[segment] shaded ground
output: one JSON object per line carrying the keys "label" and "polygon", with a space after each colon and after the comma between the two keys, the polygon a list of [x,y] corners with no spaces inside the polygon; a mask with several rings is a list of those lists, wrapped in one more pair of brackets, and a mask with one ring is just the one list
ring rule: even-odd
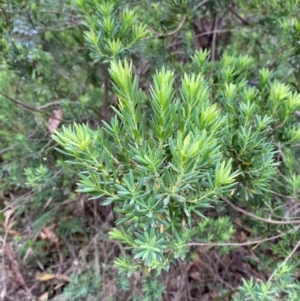
{"label": "shaded ground", "polygon": [[[99,231],[87,245],[79,250],[73,250],[75,258],[72,258],[71,251],[63,252],[63,248],[68,248],[67,242],[63,241],[56,246],[48,238],[48,252],[43,255],[52,258],[52,264],[44,267],[41,260],[33,261],[34,256],[28,255],[26,259],[20,257],[18,249],[20,245],[9,235],[1,249],[0,292],[1,290],[0,300],[30,301],[37,300],[44,300],[67,301],[72,301],[61,294],[63,289],[69,282],[71,274],[95,268],[95,273],[103,276],[102,288],[97,297],[81,299],[89,301],[96,300],[131,300],[131,293],[140,291],[141,274],[135,273],[132,278],[130,292],[123,292],[118,289],[117,271],[112,266],[113,257],[124,251],[119,244],[106,240],[106,233]],[[183,262],[179,261],[171,267],[170,271],[163,274],[160,278],[160,282],[165,286],[164,301],[190,301],[231,300],[235,293],[237,286],[241,284],[241,278],[248,279],[252,277],[256,279],[266,280],[266,275],[258,270],[259,262],[254,253],[247,248],[242,247],[231,251],[225,255],[221,255],[215,248],[205,249],[198,247],[192,247],[189,259]],[[242,231],[237,235],[241,236]]]}

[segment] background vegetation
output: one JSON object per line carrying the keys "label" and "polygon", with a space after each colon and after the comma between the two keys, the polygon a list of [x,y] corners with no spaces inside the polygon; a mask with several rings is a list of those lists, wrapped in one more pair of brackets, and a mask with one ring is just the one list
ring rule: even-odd
{"label": "background vegetation", "polygon": [[300,4],[298,0],[235,1],[202,0],[129,1],[117,0],[2,0],[0,4],[0,209],[1,243],[0,300],[200,300],[300,300],[299,272],[299,200],[300,178],[299,170],[300,62]]}

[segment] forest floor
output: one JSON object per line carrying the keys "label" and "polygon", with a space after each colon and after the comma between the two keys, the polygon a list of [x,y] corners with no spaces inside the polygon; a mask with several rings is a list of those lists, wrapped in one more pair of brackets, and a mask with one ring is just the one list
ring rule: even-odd
{"label": "forest floor", "polygon": [[[74,227],[79,229],[72,236],[57,235],[56,232],[59,222],[53,219],[51,224],[32,235],[33,227],[29,212],[24,212],[22,221],[14,221],[14,214],[18,207],[6,212],[1,226],[5,230],[2,239],[0,274],[0,301],[34,301],[38,300],[71,301],[75,299],[68,299],[62,292],[70,282],[73,274],[89,273],[90,279],[97,278],[102,279],[101,284],[90,296],[77,300],[96,301],[114,300],[119,301],[131,300],[132,293],[140,294],[141,290],[141,276],[138,272],[132,276],[130,290],[126,292],[119,290],[117,270],[113,266],[113,261],[116,256],[127,252],[122,245],[109,239],[108,232],[113,225],[113,215],[110,208],[105,209],[97,204],[80,198],[74,204],[69,204],[66,210],[65,221],[71,221],[75,216],[77,223]],[[159,281],[164,287],[163,301],[212,301],[231,300],[242,280],[252,278],[267,281],[266,271],[260,270],[260,262],[252,246],[238,247],[222,255],[218,248],[192,246],[185,261],[178,260],[169,270],[160,276]],[[251,235],[251,230],[241,226],[237,218],[237,230],[233,240],[240,243],[245,242]],[[79,285],[83,285],[79,280]]]}

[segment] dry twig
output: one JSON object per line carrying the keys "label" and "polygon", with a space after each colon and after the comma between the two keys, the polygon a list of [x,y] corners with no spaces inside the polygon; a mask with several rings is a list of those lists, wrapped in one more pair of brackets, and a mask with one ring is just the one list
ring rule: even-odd
{"label": "dry twig", "polygon": [[215,18],[214,16],[213,31],[212,43],[211,50],[211,61],[214,61],[215,60],[216,52],[216,39],[217,33],[216,31],[218,23],[218,15],[216,14]]}
{"label": "dry twig", "polygon": [[164,37],[169,37],[176,34],[176,33],[180,31],[180,30],[183,26],[186,20],[187,16],[186,13],[184,16],[183,14],[182,21],[181,19],[180,23],[176,29],[172,31],[165,33],[160,33],[155,31],[154,29],[150,28],[149,29],[151,32],[155,34],[157,38]]}
{"label": "dry twig", "polygon": [[202,6],[206,3],[210,1],[208,0],[204,0],[202,1],[196,5],[193,9],[194,11],[201,7]]}
{"label": "dry twig", "polygon": [[23,288],[29,295],[31,295],[30,291],[26,284],[24,279],[20,271],[20,269],[16,260],[13,254],[11,247],[9,243],[5,243],[4,249],[7,256],[11,264],[11,266],[13,270],[16,277],[15,279]]}
{"label": "dry twig", "polygon": [[300,220],[282,221],[278,221],[270,219],[263,218],[255,215],[245,210],[240,208],[229,201],[227,198],[223,197],[222,196],[222,200],[234,209],[239,212],[256,220],[257,220],[271,224],[282,225],[290,225],[295,224],[299,225],[300,224]]}
{"label": "dry twig", "polygon": [[262,243],[280,238],[285,235],[288,234],[292,233],[296,231],[300,228],[300,226],[297,226],[296,228],[286,232],[270,237],[265,238],[260,240],[250,241],[249,241],[242,243],[229,242],[227,243],[189,243],[184,245],[187,246],[193,246],[212,247],[218,247],[227,246],[231,247],[238,246],[236,247],[243,246],[258,245]]}
{"label": "dry twig", "polygon": [[269,278],[268,281],[269,282],[273,279],[277,272],[283,265],[287,263],[287,262],[293,255],[298,249],[300,246],[300,239],[294,248],[290,253],[279,266],[272,274]]}
{"label": "dry twig", "polygon": [[0,95],[1,95],[7,99],[8,100],[14,103],[20,107],[22,107],[27,110],[40,113],[48,117],[59,120],[62,122],[62,121],[66,122],[64,120],[60,119],[57,118],[52,115],[45,112],[37,108],[33,107],[30,106],[19,100],[13,98],[6,94],[1,91],[0,90]]}

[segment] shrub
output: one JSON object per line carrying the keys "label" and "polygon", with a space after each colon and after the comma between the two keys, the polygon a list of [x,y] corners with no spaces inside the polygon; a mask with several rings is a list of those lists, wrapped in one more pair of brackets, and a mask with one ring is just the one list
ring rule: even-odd
{"label": "shrub", "polygon": [[[264,212],[269,204],[264,198],[275,185],[273,180],[281,177],[277,170],[276,149],[279,144],[283,147],[290,146],[299,140],[300,132],[296,125],[294,113],[300,106],[300,95],[291,91],[290,87],[277,81],[272,81],[270,72],[265,69],[259,70],[258,87],[249,87],[247,78],[252,62],[251,58],[242,56],[236,57],[224,55],[218,66],[218,71],[210,81],[206,75],[210,64],[207,60],[208,52],[200,51],[194,55],[193,60],[197,73],[185,74],[182,79],[180,88],[174,89],[175,73],[163,68],[155,74],[148,94],[138,88],[138,78],[133,76],[132,65],[127,62],[112,62],[109,72],[114,83],[114,90],[119,100],[117,108],[113,108],[116,114],[109,123],[105,123],[97,130],[92,130],[86,125],[75,125],[53,135],[56,142],[64,148],[64,153],[73,157],[69,163],[80,166],[83,170],[79,175],[80,179],[78,191],[93,194],[92,199],[106,198],[102,205],[113,204],[118,217],[116,221],[117,227],[110,232],[111,238],[119,240],[131,250],[137,263],[150,269],[158,269],[167,268],[174,258],[183,258],[187,250],[185,245],[190,237],[189,232],[206,217],[207,210],[215,205],[225,195],[231,198],[232,202],[246,205],[245,201],[254,204]],[[116,260],[116,266],[122,269],[129,269],[135,266],[124,258]],[[230,238],[224,233],[231,231],[229,227],[223,230],[225,239]],[[202,239],[200,231],[198,239]]]}
{"label": "shrub", "polygon": [[[0,197],[9,195],[13,202],[5,202],[7,215],[0,218],[7,230],[12,225],[17,228],[30,224],[28,237],[18,237],[18,252],[36,269],[37,261],[47,267],[56,256],[45,240],[36,242],[39,232],[50,223],[62,244],[68,239],[76,253],[94,231],[104,231],[88,226],[91,219],[85,214],[74,213],[74,201],[79,197],[72,189],[79,173],[79,192],[92,195],[94,214],[99,203],[115,210],[115,228],[110,231],[111,238],[122,242],[129,251],[114,260],[119,270],[119,285],[122,290],[130,289],[129,277],[137,270],[160,273],[178,259],[184,259],[192,245],[216,247],[220,256],[241,245],[235,242],[244,226],[255,241],[245,241],[246,245],[265,242],[256,248],[259,259],[256,267],[273,276],[265,283],[245,279],[236,298],[266,300],[297,298],[298,294],[295,272],[286,263],[299,267],[299,258],[295,256],[298,245],[298,197],[300,186],[297,145],[300,135],[297,118],[299,105],[299,45],[299,0],[227,1],[169,0],[163,1],[83,0],[39,2],[13,0],[1,2],[0,38],[0,112],[0,149]],[[164,286],[150,276],[144,277],[140,287],[144,299],[160,299]],[[86,298],[81,293],[98,286],[88,277],[77,277],[69,287],[71,298]],[[49,135],[61,122],[65,126],[53,136],[63,149],[60,155],[54,149],[55,141],[49,139]],[[138,300],[142,295],[138,292],[131,297]],[[14,214],[7,225],[12,208]],[[65,155],[72,156],[68,164]],[[52,125],[55,113],[59,116]]]}

